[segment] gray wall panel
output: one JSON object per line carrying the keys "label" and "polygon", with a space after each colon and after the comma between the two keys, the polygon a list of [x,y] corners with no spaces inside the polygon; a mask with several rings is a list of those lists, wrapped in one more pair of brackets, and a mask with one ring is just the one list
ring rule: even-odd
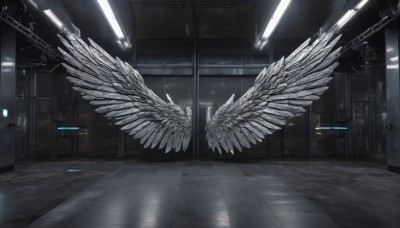
{"label": "gray wall panel", "polygon": [[2,25],[1,30],[1,64],[0,87],[0,168],[13,166],[14,162],[14,131],[10,124],[14,124],[15,120],[15,86],[16,70],[15,66],[16,56],[16,34],[14,30],[5,25]]}
{"label": "gray wall panel", "polygon": [[390,127],[389,127],[387,135],[387,145],[388,165],[395,167],[400,167],[400,91],[399,68],[399,62],[398,58],[399,54],[399,34],[397,24],[397,22],[393,22],[385,28],[386,50],[386,75],[387,97],[387,122]]}

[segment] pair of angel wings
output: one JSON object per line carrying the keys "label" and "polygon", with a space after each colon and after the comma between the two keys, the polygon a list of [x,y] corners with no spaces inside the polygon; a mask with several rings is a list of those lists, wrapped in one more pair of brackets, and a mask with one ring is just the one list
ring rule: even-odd
{"label": "pair of angel wings", "polygon": [[[250,148],[250,143],[255,144],[285,124],[286,120],[297,114],[306,111],[303,107],[311,104],[315,100],[328,88],[326,84],[332,79],[330,75],[337,65],[335,61],[340,54],[340,48],[330,52],[338,41],[339,37],[330,42],[335,32],[331,31],[323,34],[311,44],[309,38],[287,58],[283,58],[262,71],[255,80],[255,85],[248,90],[244,95],[233,103],[234,95],[212,115],[211,107],[207,111],[206,135],[209,146],[212,150],[224,151],[234,153],[234,148],[242,152],[242,147]],[[81,94],[83,98],[96,107],[95,111],[102,113],[108,118],[113,120],[125,131],[137,138],[144,146],[153,148],[157,146],[167,152],[184,150],[188,148],[191,136],[192,111],[188,106],[184,111],[167,96],[168,102],[164,101],[151,90],[145,86],[142,76],[128,64],[117,58],[113,58],[93,41],[89,39],[90,46],[74,34],[66,33],[68,41],[59,36],[62,42],[69,51],[68,53],[59,48],[68,64],[63,64],[69,75],[67,79],[73,84],[73,88]]]}

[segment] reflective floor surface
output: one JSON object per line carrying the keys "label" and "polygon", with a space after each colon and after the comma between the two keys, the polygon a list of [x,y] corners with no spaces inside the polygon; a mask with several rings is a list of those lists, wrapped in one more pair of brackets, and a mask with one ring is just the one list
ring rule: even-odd
{"label": "reflective floor surface", "polygon": [[90,162],[48,162],[30,163],[16,166],[16,171],[0,174],[0,227],[60,228],[65,227],[77,228],[168,227],[242,227],[300,228],[361,227],[365,228],[400,227],[400,175],[388,172],[382,164],[358,162],[316,161],[311,162],[289,161],[234,162],[204,161],[147,162],[133,161],[92,161]]}

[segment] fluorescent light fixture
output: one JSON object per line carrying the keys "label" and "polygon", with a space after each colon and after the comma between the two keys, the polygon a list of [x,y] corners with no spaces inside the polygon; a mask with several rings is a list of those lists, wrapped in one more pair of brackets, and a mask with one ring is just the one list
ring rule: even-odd
{"label": "fluorescent light fixture", "polygon": [[263,39],[267,40],[271,35],[274,30],[278,24],[289,5],[291,1],[292,0],[281,0],[279,4],[269,22],[262,36]]}
{"label": "fluorescent light fixture", "polygon": [[132,47],[131,42],[130,44],[129,40],[116,40],[116,42],[119,46],[119,47],[125,51],[126,50]]}
{"label": "fluorescent light fixture", "polygon": [[119,40],[123,40],[125,37],[121,27],[118,22],[112,9],[108,1],[109,0],[97,0],[98,3],[103,13],[111,27],[116,36]]}
{"label": "fluorescent light fixture", "polygon": [[122,41],[120,40],[116,40],[116,42],[118,45],[122,50],[126,50],[126,49]]}
{"label": "fluorescent light fixture", "polygon": [[28,0],[29,3],[36,9],[38,9],[38,5],[32,0]]}
{"label": "fluorescent light fixture", "polygon": [[59,29],[63,29],[61,28],[65,27],[62,21],[55,15],[51,9],[46,9],[48,10],[44,10],[43,13],[56,25]]}
{"label": "fluorescent light fixture", "polygon": [[125,40],[123,43],[124,47],[127,48],[131,48],[131,45],[129,41]]}
{"label": "fluorescent light fixture", "polygon": [[10,67],[14,66],[14,63],[12,62],[2,62],[1,65],[3,67]]}
{"label": "fluorescent light fixture", "polygon": [[256,48],[260,48],[261,44],[262,44],[262,40],[261,39],[257,39],[254,45]]}
{"label": "fluorescent light fixture", "polygon": [[357,4],[355,8],[357,10],[359,10],[363,8],[369,1],[370,0],[363,0]]}
{"label": "fluorescent light fixture", "polygon": [[257,40],[254,46],[256,46],[254,47],[260,50],[262,50],[268,42],[267,40],[257,39]]}
{"label": "fluorescent light fixture", "polygon": [[261,50],[265,47],[268,42],[269,41],[264,41],[261,43],[260,50]]}
{"label": "fluorescent light fixture", "polygon": [[2,116],[5,118],[9,117],[8,116],[8,109],[3,109],[2,112]]}
{"label": "fluorescent light fixture", "polygon": [[399,65],[397,64],[390,64],[385,67],[388,69],[399,69]]}
{"label": "fluorescent light fixture", "polygon": [[337,28],[341,28],[355,15],[357,11],[356,11],[352,9],[350,10],[348,10],[341,18],[336,24]]}
{"label": "fluorescent light fixture", "polygon": [[354,8],[347,11],[339,20],[334,26],[335,27],[339,29],[341,29],[350,19],[366,5],[369,1],[370,0],[361,0]]}
{"label": "fluorescent light fixture", "polygon": [[390,61],[394,61],[392,62],[398,61],[399,57],[397,56],[395,57],[390,58]]}

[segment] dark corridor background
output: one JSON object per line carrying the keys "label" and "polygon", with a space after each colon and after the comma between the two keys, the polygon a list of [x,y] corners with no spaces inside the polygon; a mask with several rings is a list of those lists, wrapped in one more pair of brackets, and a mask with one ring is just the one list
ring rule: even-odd
{"label": "dark corridor background", "polygon": [[[103,20],[100,14],[88,19],[86,9],[96,10],[91,1],[61,1],[67,10],[74,13],[73,21],[81,30],[83,38],[91,37],[113,56],[117,56],[133,65],[143,75],[146,85],[162,98],[168,93],[176,103],[182,107],[190,106],[195,114],[195,133],[188,151],[166,154],[162,151],[145,149],[138,142],[121,132],[109,121],[93,111],[92,107],[71,89],[64,70],[59,61],[47,60],[43,53],[35,49],[21,36],[17,34],[17,55],[16,128],[15,156],[17,160],[36,158],[91,157],[191,158],[274,157],[350,157],[386,160],[386,137],[385,54],[384,31],[379,32],[366,42],[351,50],[342,58],[327,91],[302,114],[290,120],[283,129],[269,136],[261,143],[241,153],[220,155],[209,150],[205,139],[205,109],[211,105],[215,110],[235,92],[237,98],[252,86],[254,79],[262,69],[283,56],[287,56],[308,37],[313,37],[341,1],[329,3],[313,0],[309,0],[304,4],[294,1],[287,14],[292,16],[284,19],[275,32],[274,37],[263,51],[257,51],[254,47],[254,36],[264,25],[267,13],[274,8],[272,1],[238,1],[234,5],[219,4],[223,1],[202,5],[196,1],[188,1],[187,5],[181,6],[133,1],[115,3],[115,8],[120,15],[122,23],[134,38],[132,51],[122,52],[115,43],[106,24],[97,27],[93,25]],[[341,45],[345,44],[380,19],[378,3],[356,17],[352,23],[359,25],[344,27]],[[62,46],[56,37],[57,30],[36,11],[31,11],[37,23],[35,31],[54,47]]]}
{"label": "dark corridor background", "polygon": [[[267,137],[264,141],[241,153],[237,153],[233,156],[294,157],[314,157],[337,156],[373,157],[381,160],[385,159],[385,136],[384,132],[385,114],[384,67],[376,67],[364,72],[354,73],[336,73],[328,91],[304,113],[290,120],[283,129]],[[171,153],[166,154],[162,151],[143,148],[138,141],[120,132],[110,121],[93,111],[92,107],[72,90],[63,73],[55,73],[28,71],[24,69],[19,71],[19,80],[26,80],[25,85],[17,91],[17,118],[21,123],[16,132],[16,157],[21,159],[27,157],[121,157],[121,150],[124,157],[194,157],[192,144],[186,152]],[[154,74],[143,75],[146,85],[164,100],[167,92],[180,107],[188,106],[198,110],[199,131],[199,157],[220,157],[219,153],[214,153],[208,148],[205,138],[205,114],[207,107],[211,106],[215,110],[226,101],[234,93],[237,99],[251,87],[256,75],[200,75],[198,84],[199,98],[198,107],[193,107],[193,79],[191,75],[157,74],[159,70],[152,69]],[[60,130],[61,127],[78,127],[80,130]],[[231,154],[223,154],[224,157],[231,157]],[[335,126],[337,129],[328,129]]]}

